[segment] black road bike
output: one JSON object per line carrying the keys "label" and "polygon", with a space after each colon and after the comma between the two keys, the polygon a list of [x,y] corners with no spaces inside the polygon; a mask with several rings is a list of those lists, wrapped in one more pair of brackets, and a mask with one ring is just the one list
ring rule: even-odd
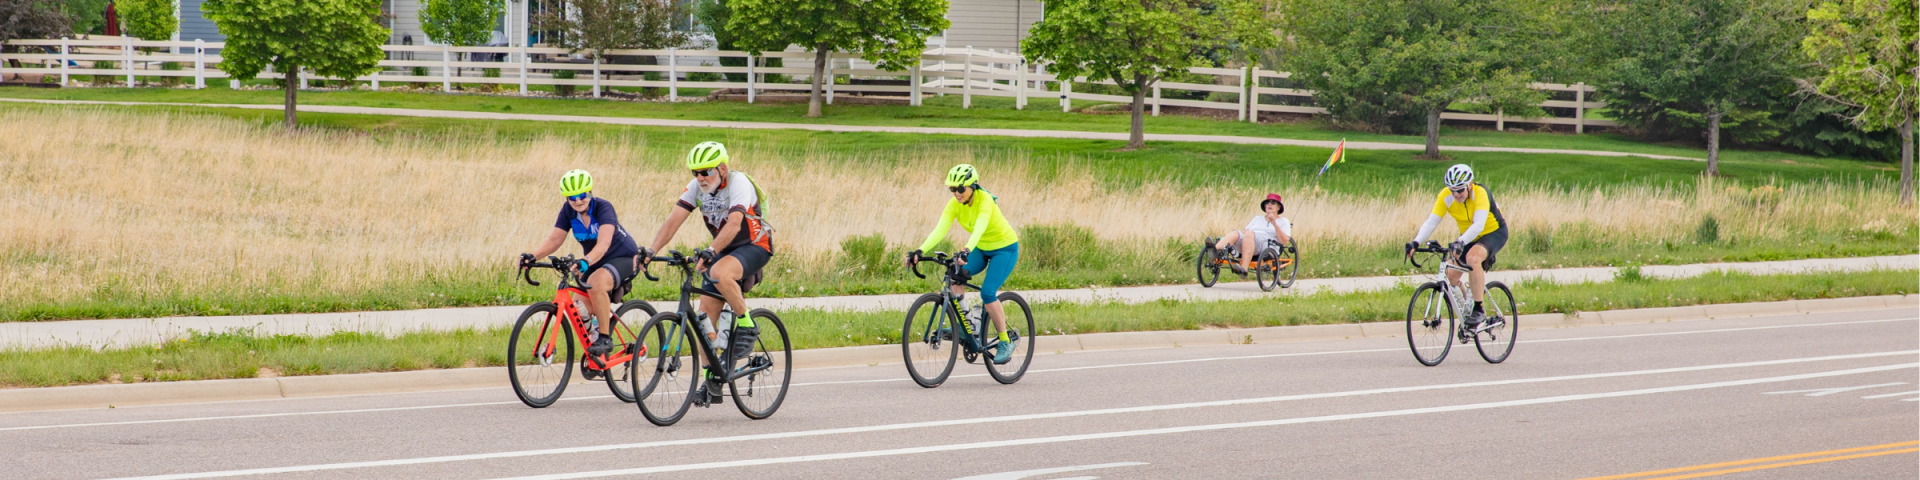
{"label": "black road bike", "polygon": [[[676,311],[657,313],[640,329],[635,344],[641,353],[631,359],[633,389],[639,396],[638,407],[649,422],[661,426],[669,426],[679,421],[693,404],[706,407],[723,402],[720,391],[724,385],[740,412],[751,419],[769,418],[782,404],[791,379],[792,346],[784,325],[774,312],[763,308],[753,309],[749,314],[759,330],[758,338],[750,352],[722,352],[715,347],[732,345],[739,331],[731,328],[728,337],[711,341],[695,326],[704,316],[695,309],[691,300],[695,294],[724,299],[719,292],[694,286],[694,278],[713,281],[695,268],[695,263],[713,258],[713,252],[703,249],[690,257],[673,250],[667,256],[652,256],[652,260],[681,269],[683,278]],[[643,274],[651,281],[660,280],[644,269]]]}
{"label": "black road bike", "polygon": [[1035,323],[1028,302],[1016,293],[1003,291],[997,295],[1007,319],[1007,337],[1014,350],[1007,365],[993,363],[993,354],[999,346],[998,332],[986,332],[992,323],[981,306],[968,310],[963,306],[962,297],[950,294],[951,287],[958,285],[977,292],[980,287],[967,283],[972,279],[954,259],[944,252],[935,252],[934,256],[914,255],[910,262],[913,274],[922,279],[927,277],[918,270],[919,262],[931,262],[945,267],[942,284],[936,292],[920,296],[908,309],[901,334],[902,351],[909,375],[920,386],[930,388],[938,387],[948,378],[958,358],[963,352],[968,363],[983,362],[991,377],[1003,384],[1013,384],[1023,376],[1031,362],[1035,341]]}

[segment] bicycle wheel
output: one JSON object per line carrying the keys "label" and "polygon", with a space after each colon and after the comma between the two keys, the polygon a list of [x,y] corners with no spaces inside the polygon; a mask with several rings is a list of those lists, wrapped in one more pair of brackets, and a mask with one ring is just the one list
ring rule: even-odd
{"label": "bicycle wheel", "polygon": [[1426,283],[1416,289],[1409,304],[1407,318],[1407,329],[1409,345],[1418,361],[1427,366],[1435,366],[1443,361],[1452,344],[1454,329],[1453,307],[1438,283]]}
{"label": "bicycle wheel", "polygon": [[521,401],[530,407],[541,408],[551,405],[560,397],[571,377],[575,355],[574,335],[570,324],[560,317],[556,306],[549,301],[530,305],[516,321],[507,349],[510,382]]}
{"label": "bicycle wheel", "polygon": [[699,345],[687,323],[676,312],[665,312],[653,316],[640,330],[636,342],[645,354],[633,356],[629,370],[635,373],[630,378],[638,399],[638,407],[649,422],[659,426],[670,426],[682,418],[691,405],[693,388],[701,381]]}
{"label": "bicycle wheel", "polygon": [[[634,347],[637,337],[633,323],[628,319],[650,318],[657,312],[648,302],[641,300],[634,300],[620,304],[614,314],[614,320],[609,329],[615,340],[616,352],[631,354],[639,350]],[[605,380],[615,397],[626,403],[632,403],[637,400],[632,388],[631,373],[632,361],[611,363],[604,374]]]}
{"label": "bicycle wheel", "polygon": [[986,359],[987,369],[993,378],[1003,384],[1011,384],[1016,382],[1023,376],[1031,362],[1035,343],[1036,332],[1034,319],[1028,304],[1024,298],[1013,292],[1002,292],[997,297],[1006,316],[1009,339],[1014,348],[1010,361],[1004,365],[995,364],[990,358]]}
{"label": "bicycle wheel", "polygon": [[933,388],[941,385],[951,372],[955,364],[958,351],[962,349],[953,330],[957,326],[942,301],[944,294],[930,293],[921,296],[909,307],[901,334],[901,344],[903,357],[908,373],[915,383],[925,388]]}
{"label": "bicycle wheel", "polygon": [[1216,251],[1211,242],[1205,243],[1196,258],[1196,272],[1198,280],[1204,288],[1209,288],[1217,283],[1221,268],[1215,263]]}
{"label": "bicycle wheel", "polygon": [[1276,274],[1276,282],[1280,288],[1289,288],[1296,282],[1299,259],[1296,239],[1289,239],[1289,243],[1279,257],[1284,264]]}
{"label": "bicycle wheel", "polygon": [[1484,303],[1488,320],[1499,318],[1503,323],[1494,327],[1477,333],[1474,338],[1477,350],[1485,361],[1496,364],[1503,362],[1510,355],[1515,342],[1517,331],[1517,308],[1510,289],[1502,283],[1496,281],[1486,283],[1487,299]]}
{"label": "bicycle wheel", "polygon": [[1279,282],[1277,264],[1280,254],[1277,248],[1267,247],[1260,252],[1260,259],[1256,261],[1255,275],[1256,283],[1262,291],[1271,291],[1278,287]]}
{"label": "bicycle wheel", "polygon": [[792,347],[782,321],[770,310],[760,308],[751,310],[749,315],[759,329],[759,335],[753,351],[746,357],[735,361],[735,369],[767,367],[755,373],[732,380],[729,385],[729,390],[736,406],[743,415],[755,420],[768,418],[775,413],[782,403],[791,379]]}

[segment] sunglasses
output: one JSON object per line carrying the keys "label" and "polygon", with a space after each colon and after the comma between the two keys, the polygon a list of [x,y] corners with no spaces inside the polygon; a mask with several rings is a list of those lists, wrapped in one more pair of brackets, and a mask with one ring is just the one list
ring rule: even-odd
{"label": "sunglasses", "polygon": [[955,193],[962,193],[967,191],[968,187],[962,186],[957,186],[953,187],[949,187],[950,192]]}
{"label": "sunglasses", "polygon": [[579,194],[566,197],[568,201],[582,201],[591,198],[591,192],[587,192]]}
{"label": "sunglasses", "polygon": [[716,173],[714,168],[707,168],[709,169],[693,170],[692,173],[695,177],[707,177],[712,175]]}
{"label": "sunglasses", "polygon": [[1450,188],[1451,191],[1456,194],[1464,193],[1468,191],[1468,188]]}

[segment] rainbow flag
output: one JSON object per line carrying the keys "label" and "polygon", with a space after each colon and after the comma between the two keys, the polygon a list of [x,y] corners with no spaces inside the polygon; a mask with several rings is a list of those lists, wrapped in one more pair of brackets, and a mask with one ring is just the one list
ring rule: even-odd
{"label": "rainbow flag", "polygon": [[1341,142],[1329,158],[1327,162],[1316,175],[1316,177],[1322,175],[1332,166],[1336,163],[1344,161],[1344,145],[1345,141],[1343,137]]}

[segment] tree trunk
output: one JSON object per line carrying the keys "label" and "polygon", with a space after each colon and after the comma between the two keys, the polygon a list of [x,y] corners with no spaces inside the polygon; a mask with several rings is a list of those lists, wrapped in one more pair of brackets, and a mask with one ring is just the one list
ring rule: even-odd
{"label": "tree trunk", "polygon": [[284,118],[285,128],[289,131],[294,131],[297,126],[296,100],[300,71],[298,66],[284,69],[285,73],[283,84],[283,89],[285,94],[284,103]]}
{"label": "tree trunk", "polygon": [[1901,205],[1911,204],[1914,200],[1913,167],[1915,142],[1914,144],[1914,135],[1915,121],[1913,112],[1909,112],[1905,120],[1900,127],[1900,134],[1902,143],[1901,152],[1901,172],[1900,177]]}
{"label": "tree trunk", "polygon": [[1717,111],[1711,111],[1707,114],[1708,122],[1707,143],[1708,155],[1705,176],[1719,176],[1717,169],[1718,165],[1719,141],[1720,137],[1719,133],[1721,120],[1724,114]]}
{"label": "tree trunk", "polygon": [[1135,74],[1135,83],[1136,87],[1131,104],[1131,125],[1127,149],[1139,149],[1144,148],[1144,121],[1143,112],[1145,95],[1148,88],[1145,75]]}
{"label": "tree trunk", "polygon": [[1436,160],[1443,158],[1440,152],[1438,142],[1438,131],[1440,124],[1440,117],[1446,103],[1441,103],[1430,107],[1427,116],[1425,151],[1423,157]]}
{"label": "tree trunk", "polygon": [[825,73],[825,68],[830,60],[831,51],[825,43],[815,45],[816,57],[811,83],[811,91],[808,110],[806,117],[822,117],[823,92],[823,77]]}

